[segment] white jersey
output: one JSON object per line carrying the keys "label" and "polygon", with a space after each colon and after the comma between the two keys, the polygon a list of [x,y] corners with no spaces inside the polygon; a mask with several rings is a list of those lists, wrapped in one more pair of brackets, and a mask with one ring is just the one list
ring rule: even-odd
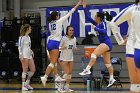
{"label": "white jersey", "polygon": [[76,47],[76,38],[75,37],[71,39],[67,38],[69,37],[64,36],[61,41],[60,43],[60,47],[65,46],[68,48],[61,50],[60,56],[60,60],[67,61],[73,61],[74,60],[73,55],[73,49],[77,48]]}
{"label": "white jersey", "polygon": [[51,34],[50,36],[50,40],[53,40],[60,41],[62,37],[62,29],[63,31],[62,26],[63,22],[75,11],[74,7],[67,15],[63,17],[58,20],[57,20],[50,22],[49,26]]}
{"label": "white jersey", "polygon": [[31,59],[32,57],[31,44],[31,40],[29,36],[20,36],[19,39],[19,44],[18,42],[19,45],[18,46],[19,54],[24,56],[22,57],[24,58]]}
{"label": "white jersey", "polygon": [[[118,16],[114,18],[111,23],[112,25],[116,25],[117,26],[122,23],[126,21],[131,20],[132,24],[132,28],[134,32],[134,36],[136,37],[135,40],[136,38],[135,48],[140,49],[140,23],[139,25],[140,19],[140,5],[133,5],[132,7],[125,9],[126,10],[122,12],[117,15]],[[121,36],[122,35],[118,36],[121,37]]]}
{"label": "white jersey", "polygon": [[119,25],[124,22],[127,21],[128,21],[129,26],[128,31],[129,38],[128,36],[128,38],[133,40],[134,38],[132,31],[129,31],[132,29],[132,25],[130,24],[132,24],[131,17],[130,18],[131,14],[130,16],[126,15],[130,12],[129,11],[133,10],[131,9],[137,6],[134,4],[124,9],[118,14],[116,15],[110,23],[110,26],[113,33],[118,43],[118,44],[122,44],[123,43],[123,39],[120,34],[118,27],[118,25]]}

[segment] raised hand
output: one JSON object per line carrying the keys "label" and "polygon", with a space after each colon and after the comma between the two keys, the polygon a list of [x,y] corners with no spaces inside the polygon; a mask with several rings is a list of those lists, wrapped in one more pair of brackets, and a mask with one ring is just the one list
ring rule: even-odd
{"label": "raised hand", "polygon": [[87,5],[85,1],[86,0],[82,0],[83,2],[82,1],[83,7],[84,8],[86,8],[86,4]]}

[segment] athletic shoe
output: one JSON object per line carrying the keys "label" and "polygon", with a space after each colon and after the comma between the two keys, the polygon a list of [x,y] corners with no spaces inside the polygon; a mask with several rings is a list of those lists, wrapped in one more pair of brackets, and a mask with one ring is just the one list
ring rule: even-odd
{"label": "athletic shoe", "polygon": [[132,84],[130,88],[130,91],[135,92],[140,92],[140,85],[136,84]]}
{"label": "athletic shoe", "polygon": [[56,79],[55,77],[55,82],[65,82],[66,80],[62,78],[59,76],[58,75]]}
{"label": "athletic shoe", "polygon": [[71,92],[75,91],[71,89],[66,85],[64,88],[66,91],[67,92]]}
{"label": "athletic shoe", "polygon": [[107,88],[111,87],[115,82],[116,80],[115,79],[111,79],[110,81],[109,79],[109,83],[107,87]]}
{"label": "athletic shoe", "polygon": [[32,90],[34,89],[29,85],[26,85],[27,89]]}
{"label": "athletic shoe", "polygon": [[25,85],[23,88],[22,86],[22,91],[28,91],[28,89]]}
{"label": "athletic shoe", "polygon": [[33,93],[33,91],[31,90],[27,91],[22,91],[22,93]]}
{"label": "athletic shoe", "polygon": [[46,83],[47,79],[43,76],[41,77],[40,78],[44,86],[46,86]]}
{"label": "athletic shoe", "polygon": [[64,88],[59,89],[58,87],[57,91],[61,93],[66,93],[66,90],[62,89]]}
{"label": "athletic shoe", "polygon": [[79,73],[81,76],[87,75],[91,74],[91,71],[89,70],[84,69],[83,72]]}

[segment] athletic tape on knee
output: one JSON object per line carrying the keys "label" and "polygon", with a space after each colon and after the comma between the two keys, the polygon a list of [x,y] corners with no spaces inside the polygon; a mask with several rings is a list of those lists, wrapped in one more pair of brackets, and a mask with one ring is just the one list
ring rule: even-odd
{"label": "athletic tape on knee", "polygon": [[108,68],[112,66],[112,64],[106,64],[104,65]]}
{"label": "athletic tape on knee", "polygon": [[57,67],[57,63],[55,63],[55,67]]}
{"label": "athletic tape on knee", "polygon": [[70,74],[68,75],[67,75],[66,79],[71,79],[71,74]]}
{"label": "athletic tape on knee", "polygon": [[92,58],[96,59],[97,57],[93,52],[91,55],[91,59]]}
{"label": "athletic tape on knee", "polygon": [[28,77],[32,77],[34,74],[34,72],[28,72]]}
{"label": "athletic tape on knee", "polygon": [[67,75],[66,73],[65,75],[64,73],[63,78],[66,79]]}
{"label": "athletic tape on knee", "polygon": [[53,63],[49,63],[51,64],[47,65],[53,69],[54,68],[54,64]]}
{"label": "athletic tape on knee", "polygon": [[23,72],[22,73],[22,78],[26,78],[27,73]]}

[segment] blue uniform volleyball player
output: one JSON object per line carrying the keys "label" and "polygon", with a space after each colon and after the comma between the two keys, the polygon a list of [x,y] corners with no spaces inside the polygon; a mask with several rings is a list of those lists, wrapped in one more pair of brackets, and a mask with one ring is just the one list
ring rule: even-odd
{"label": "blue uniform volleyball player", "polygon": [[97,32],[97,35],[100,42],[100,46],[99,44],[98,46],[91,55],[91,58],[89,63],[86,68],[83,72],[79,73],[81,75],[86,75],[91,73],[90,70],[91,68],[95,63],[98,56],[102,55],[105,63],[105,65],[107,68],[109,72],[110,76],[109,83],[107,87],[109,87],[116,81],[113,76],[113,66],[111,65],[110,58],[110,52],[112,49],[112,44],[110,39],[107,34],[107,30],[106,23],[104,20],[104,13],[100,12],[97,12],[94,18],[96,20],[94,20],[90,17],[87,15],[86,4],[86,2],[83,2],[83,7],[85,8],[84,10],[87,21],[88,19],[93,25],[94,30]]}

